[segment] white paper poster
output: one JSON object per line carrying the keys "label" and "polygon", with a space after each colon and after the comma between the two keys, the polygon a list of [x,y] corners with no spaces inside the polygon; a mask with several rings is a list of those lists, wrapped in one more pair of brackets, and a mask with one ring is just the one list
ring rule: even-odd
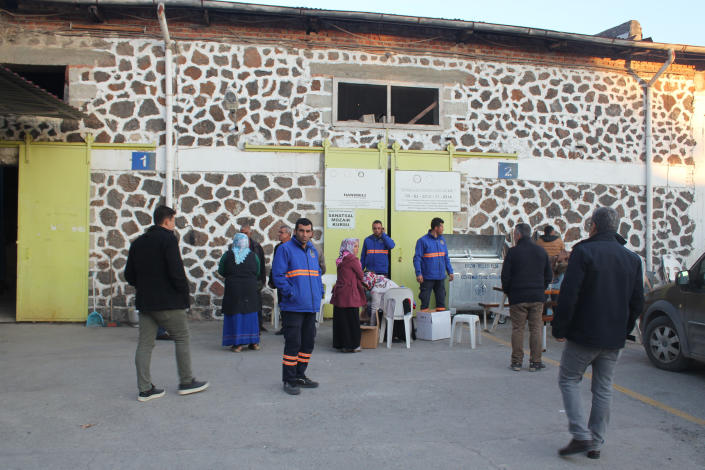
{"label": "white paper poster", "polygon": [[409,171],[395,171],[395,211],[443,211],[456,212],[460,211],[460,174],[456,172]]}
{"label": "white paper poster", "polygon": [[385,170],[369,169],[326,168],[325,175],[325,207],[332,207],[337,209],[348,208],[384,209],[386,192]]}
{"label": "white paper poster", "polygon": [[327,227],[333,229],[355,229],[355,215],[354,210],[349,210],[327,209]]}

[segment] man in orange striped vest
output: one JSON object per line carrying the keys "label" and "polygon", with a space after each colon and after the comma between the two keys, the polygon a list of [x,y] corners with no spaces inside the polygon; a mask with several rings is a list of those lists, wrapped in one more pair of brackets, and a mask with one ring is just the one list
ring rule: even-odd
{"label": "man in orange striped vest", "polygon": [[428,311],[431,293],[432,289],[435,296],[437,310],[445,310],[445,279],[447,273],[451,282],[454,277],[453,270],[450,262],[446,243],[442,235],[444,227],[444,221],[437,217],[431,220],[431,230],[417,241],[413,262],[417,279],[420,285],[419,297],[421,302],[421,311]]}
{"label": "man in orange striped vest", "polygon": [[302,388],[318,388],[318,383],[308,378],[305,374],[314,346],[316,330],[316,314],[320,308],[322,295],[321,270],[317,251],[310,240],[313,235],[312,222],[304,217],[296,221],[294,237],[280,246],[275,255],[272,264],[272,280],[282,296],[279,305],[282,313],[285,342],[282,373],[283,388],[286,393],[297,396]]}

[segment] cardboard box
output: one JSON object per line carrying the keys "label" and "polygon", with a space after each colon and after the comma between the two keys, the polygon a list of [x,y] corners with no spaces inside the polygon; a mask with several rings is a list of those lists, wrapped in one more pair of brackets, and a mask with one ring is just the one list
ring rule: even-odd
{"label": "cardboard box", "polygon": [[379,331],[379,315],[378,318],[377,325],[373,326],[361,325],[361,337],[360,344],[361,348],[366,349],[376,349],[378,345]]}
{"label": "cardboard box", "polygon": [[434,312],[417,312],[416,319],[416,335],[418,339],[427,340],[437,340],[450,338],[451,325],[450,312],[449,310]]}

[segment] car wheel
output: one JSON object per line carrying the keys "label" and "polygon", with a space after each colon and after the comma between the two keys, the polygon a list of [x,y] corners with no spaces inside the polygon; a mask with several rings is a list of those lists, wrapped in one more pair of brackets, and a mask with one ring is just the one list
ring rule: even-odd
{"label": "car wheel", "polygon": [[644,346],[648,357],[655,366],[662,369],[672,371],[679,371],[685,369],[688,365],[688,360],[683,354],[681,341],[678,332],[668,317],[662,316],[654,319],[648,323],[645,336],[646,340]]}

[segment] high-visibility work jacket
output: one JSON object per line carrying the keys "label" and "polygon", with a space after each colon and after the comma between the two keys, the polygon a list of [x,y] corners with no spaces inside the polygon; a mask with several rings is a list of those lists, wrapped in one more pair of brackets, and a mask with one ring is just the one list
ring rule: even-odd
{"label": "high-visibility work jacket", "polygon": [[389,259],[388,257],[389,251],[395,247],[395,243],[386,233],[382,233],[382,236],[378,238],[374,234],[365,238],[362,249],[361,256],[361,261],[362,269],[378,273],[384,273],[389,274]]}
{"label": "high-visibility work jacket", "polygon": [[445,240],[441,234],[436,238],[432,237],[429,233],[417,240],[415,254],[413,260],[416,276],[421,275],[428,280],[438,280],[445,279],[446,273],[453,274],[453,270],[449,259],[447,247]]}
{"label": "high-visibility work jacket", "polygon": [[317,251],[310,241],[303,247],[295,237],[280,246],[277,250],[272,263],[272,278],[277,289],[281,292],[282,296],[279,306],[282,311],[303,312],[319,312],[322,296],[322,288],[320,267]]}

